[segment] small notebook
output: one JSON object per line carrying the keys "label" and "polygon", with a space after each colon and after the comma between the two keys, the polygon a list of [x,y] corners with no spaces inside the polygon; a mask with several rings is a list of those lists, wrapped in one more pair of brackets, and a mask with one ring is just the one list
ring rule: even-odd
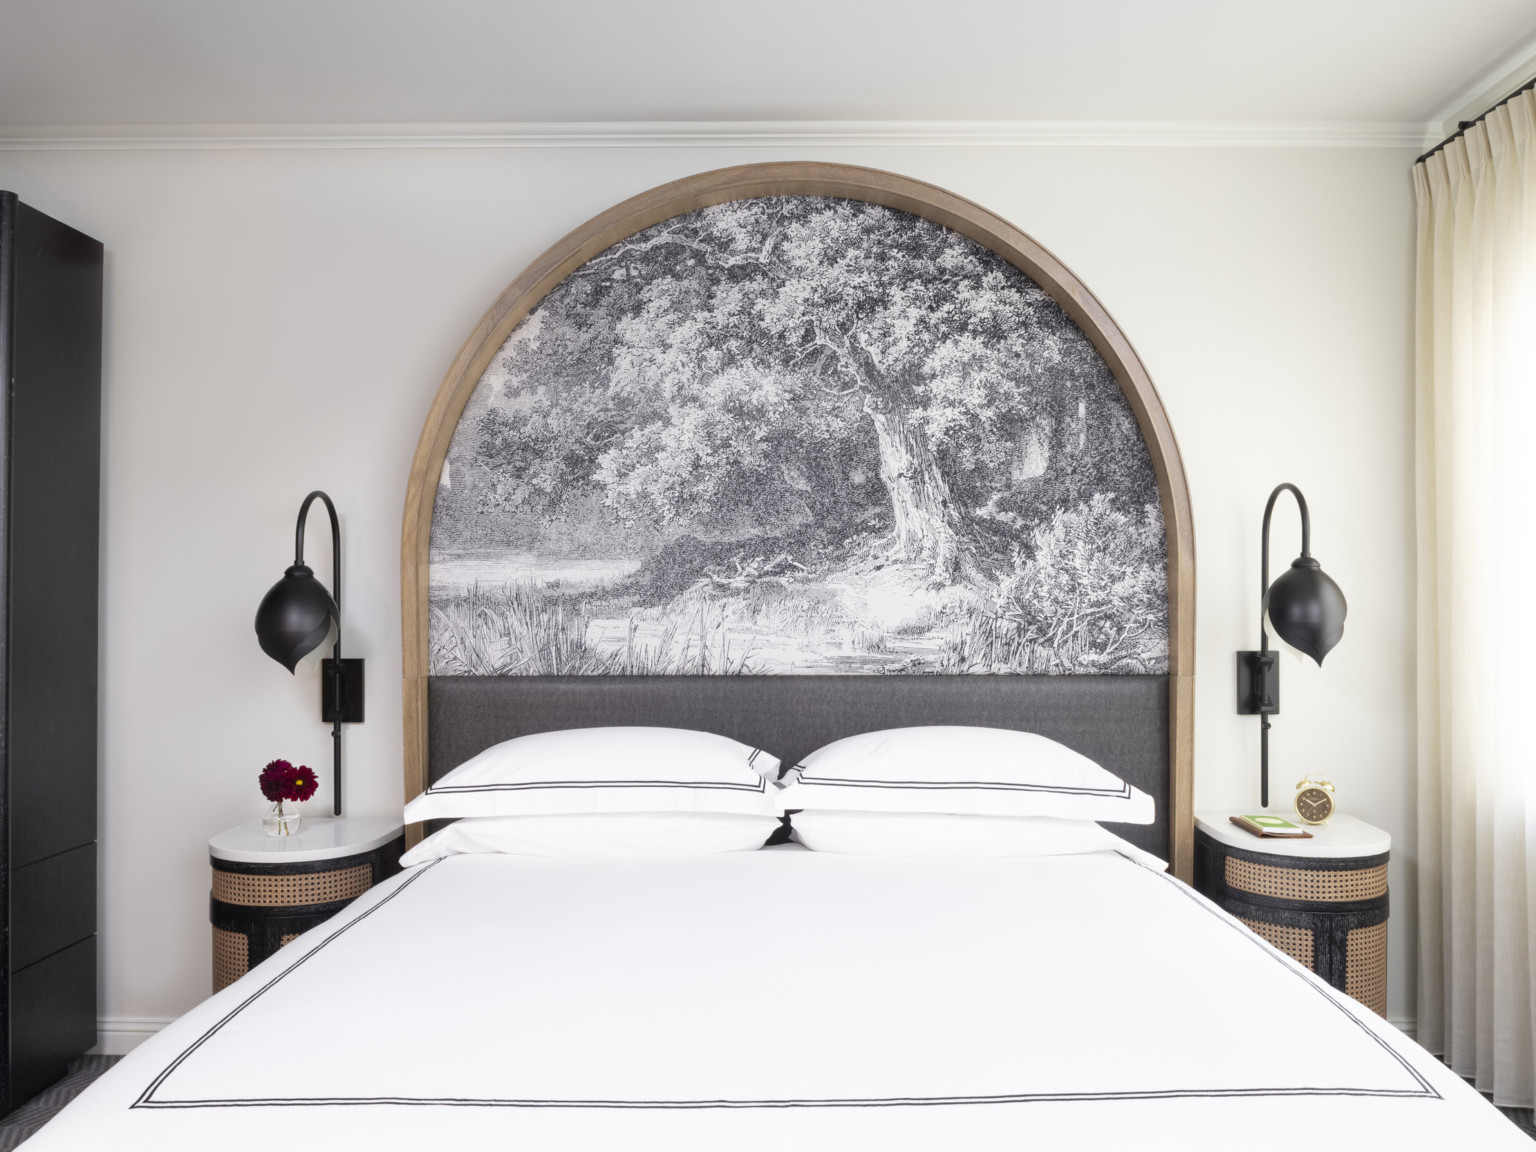
{"label": "small notebook", "polygon": [[1312,834],[1298,825],[1278,816],[1267,814],[1252,814],[1250,815],[1234,815],[1230,817],[1231,822],[1258,836],[1284,838],[1311,838]]}

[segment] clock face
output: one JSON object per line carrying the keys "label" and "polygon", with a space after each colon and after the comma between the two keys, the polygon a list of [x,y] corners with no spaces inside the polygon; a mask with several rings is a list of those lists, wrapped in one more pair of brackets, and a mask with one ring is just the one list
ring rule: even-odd
{"label": "clock face", "polygon": [[1321,788],[1313,786],[1300,790],[1295,797],[1295,808],[1302,821],[1311,824],[1320,824],[1330,819],[1334,809],[1334,801],[1332,795]]}

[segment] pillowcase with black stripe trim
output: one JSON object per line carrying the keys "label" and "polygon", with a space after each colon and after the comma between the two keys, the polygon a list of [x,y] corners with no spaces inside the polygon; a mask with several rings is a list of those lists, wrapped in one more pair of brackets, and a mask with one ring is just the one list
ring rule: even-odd
{"label": "pillowcase with black stripe trim", "polygon": [[780,762],[770,754],[714,733],[661,727],[599,727],[537,733],[496,744],[452,770],[405,806],[405,822],[447,818],[595,812],[717,812],[773,816],[773,784]]}
{"label": "pillowcase with black stripe trim", "polygon": [[527,856],[623,859],[696,855],[757,850],[782,826],[775,816],[692,811],[688,812],[612,812],[460,818],[424,840],[401,857],[402,868],[457,854],[506,854]]}
{"label": "pillowcase with black stripe trim", "polygon": [[786,785],[774,798],[781,813],[797,810],[840,810],[1052,817],[1148,824],[1155,819],[1153,798],[1074,750],[1038,734],[986,727],[928,726],[872,732],[849,737],[818,749],[783,773],[779,782]]}
{"label": "pillowcase with black stripe trim", "polygon": [[1168,863],[1115,835],[1094,821],[1037,816],[1012,816],[817,810],[797,810],[791,817],[791,837],[812,851],[856,855],[919,857],[1030,857],[1074,855],[1112,851],[1160,872],[1167,870]]}

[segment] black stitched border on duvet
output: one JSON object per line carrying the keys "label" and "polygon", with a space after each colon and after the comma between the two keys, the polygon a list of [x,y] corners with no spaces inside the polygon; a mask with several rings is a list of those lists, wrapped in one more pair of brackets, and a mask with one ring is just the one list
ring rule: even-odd
{"label": "black stitched border on duvet", "polygon": [[1156,873],[1167,883],[1172,884],[1177,891],[1210,915],[1248,941],[1304,982],[1398,1062],[1421,1086],[1422,1091],[1395,1093],[1405,1095],[1423,1095],[1441,1099],[1441,1095],[1411,1064],[1325,989],[1320,978],[1306,974],[1299,966],[1291,967],[1278,950],[1219,910],[1181,882],[1163,873]]}
{"label": "black stitched border on duvet", "polygon": [[151,1098],[168,1077],[227,1023],[315,955],[391,901],[422,876],[442,862],[441,858],[427,865],[367,911],[347,922],[288,968],[284,969],[214,1024],[158,1074],[130,1108],[163,1109],[224,1108],[279,1106],[415,1106],[598,1109],[696,1109],[898,1107],[1089,1101],[1127,1101],[1163,1099],[1327,1096],[1427,1098],[1444,1099],[1438,1091],[1404,1058],[1309,975],[1286,962],[1278,952],[1219,912],[1168,874],[1145,869],[1180,892],[1208,914],[1254,944],[1265,955],[1313,989],[1407,1071],[1420,1087],[1411,1089],[1316,1087],[1145,1090],[1026,1093],[977,1096],[737,1100],[711,1099],[649,1101],[427,1097],[345,1097],[160,1100]]}
{"label": "black stitched border on duvet", "polygon": [[[285,978],[357,924],[363,921],[393,900],[428,872],[441,863],[443,858],[439,858],[405,879],[395,890],[362,913],[349,920],[334,931],[319,944],[260,987],[208,1029],[159,1073],[130,1108],[167,1106],[150,1100],[151,1096],[175,1070],[228,1023]],[[213,1102],[215,1107],[228,1102]]]}

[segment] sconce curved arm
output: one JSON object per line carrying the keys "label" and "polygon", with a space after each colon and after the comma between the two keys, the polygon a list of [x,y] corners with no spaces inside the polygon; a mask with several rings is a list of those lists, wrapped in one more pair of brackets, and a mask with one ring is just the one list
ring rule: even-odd
{"label": "sconce curved arm", "polygon": [[[337,608],[336,637],[332,655],[339,660],[342,629],[342,559],[338,516],[331,498],[323,490],[314,490],[307,495],[301,505],[297,518],[295,546],[295,565],[303,565],[304,538],[308,512],[316,499],[322,500],[329,517],[333,548],[333,582],[331,590],[332,599]],[[1266,512],[1266,533],[1268,519]]]}
{"label": "sconce curved arm", "polygon": [[1268,634],[1265,620],[1269,590],[1270,528],[1273,510],[1282,492],[1288,491],[1292,493],[1298,505],[1301,521],[1302,544],[1301,555],[1304,559],[1310,557],[1310,521],[1308,507],[1304,496],[1298,487],[1287,481],[1276,486],[1269,497],[1263,514],[1261,544],[1261,589],[1260,606],[1261,652],[1268,652]]}

